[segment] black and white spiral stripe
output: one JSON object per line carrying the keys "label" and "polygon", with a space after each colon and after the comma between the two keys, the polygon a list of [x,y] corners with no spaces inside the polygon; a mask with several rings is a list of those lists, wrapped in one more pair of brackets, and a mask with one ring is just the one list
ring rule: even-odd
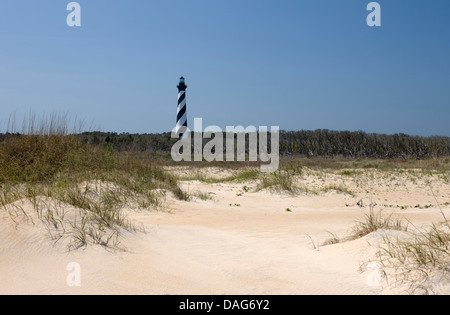
{"label": "black and white spiral stripe", "polygon": [[187,129],[187,122],[186,101],[186,95],[185,90],[180,90],[178,94],[178,98],[177,117],[176,132],[179,136],[181,139],[185,133]]}

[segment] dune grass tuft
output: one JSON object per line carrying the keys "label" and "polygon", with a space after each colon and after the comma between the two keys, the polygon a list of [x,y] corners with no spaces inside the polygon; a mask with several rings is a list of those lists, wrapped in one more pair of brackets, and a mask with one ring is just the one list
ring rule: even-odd
{"label": "dune grass tuft", "polygon": [[274,190],[285,191],[289,193],[296,193],[296,187],[294,183],[294,179],[289,172],[285,171],[277,171],[277,172],[263,175],[258,184],[256,189],[257,191],[265,189],[270,189]]}

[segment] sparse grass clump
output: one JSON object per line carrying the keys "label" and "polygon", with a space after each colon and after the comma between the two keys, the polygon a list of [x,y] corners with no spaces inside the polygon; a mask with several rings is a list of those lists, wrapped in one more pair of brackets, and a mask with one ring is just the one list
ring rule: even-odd
{"label": "sparse grass clump", "polygon": [[400,218],[394,219],[392,215],[387,216],[383,216],[381,211],[375,213],[373,205],[371,205],[370,213],[365,216],[364,220],[358,221],[354,227],[350,236],[343,239],[339,238],[333,233],[332,238],[323,243],[322,246],[330,245],[342,242],[361,238],[371,233],[379,231],[400,231],[407,232],[403,238],[394,238],[387,233],[384,234],[383,241],[378,250],[377,257],[384,269],[384,275],[389,275],[390,285],[407,286],[407,290],[416,293],[418,289],[423,293],[434,293],[433,283],[437,282],[450,280],[450,223],[441,210],[444,220],[440,225],[433,224],[427,227],[411,227],[409,222],[405,223]]}
{"label": "sparse grass clump", "polygon": [[356,223],[351,234],[350,239],[356,239],[361,238],[373,232],[380,230],[385,230],[408,231],[408,224],[405,224],[400,218],[394,219],[393,218],[392,214],[386,217],[382,213],[381,211],[375,213],[371,205],[370,213],[365,215],[364,220],[358,221]]}
{"label": "sparse grass clump", "polygon": [[293,176],[289,172],[281,170],[273,173],[266,174],[261,178],[259,184],[258,182],[257,190],[269,189],[281,191],[285,191],[291,193],[295,193],[297,189],[294,183]]}
{"label": "sparse grass clump", "polygon": [[197,198],[203,201],[213,200],[211,199],[213,199],[211,195],[209,193],[198,190],[197,191],[191,192],[189,194],[189,200],[191,200],[193,198]]}
{"label": "sparse grass clump", "polygon": [[448,263],[450,258],[450,235],[449,231],[433,224],[431,227],[424,230],[417,234],[411,240],[394,242],[389,240],[386,241],[386,246],[382,249],[384,254],[385,254],[401,263],[403,269],[412,264],[421,269],[424,274],[427,268],[445,267],[446,271],[450,271],[450,265],[441,265],[439,257],[445,257]]}
{"label": "sparse grass clump", "polygon": [[364,219],[357,221],[353,227],[349,236],[342,238],[338,237],[335,233],[328,232],[332,237],[323,242],[322,246],[332,245],[335,244],[355,240],[364,237],[374,232],[383,230],[408,231],[409,225],[400,218],[394,219],[392,214],[387,216],[383,215],[382,211],[376,212],[374,210],[374,205],[370,204],[370,213],[364,215]]}
{"label": "sparse grass clump", "polygon": [[411,238],[404,240],[392,239],[385,236],[384,244],[380,246],[378,253],[379,260],[384,268],[391,271],[390,273],[396,284],[402,286],[407,285],[409,290],[415,293],[419,290],[423,293],[427,294],[434,293],[433,282],[450,281],[450,230],[447,223],[439,226],[433,224],[431,227],[424,228],[414,234]]}
{"label": "sparse grass clump", "polygon": [[349,176],[351,177],[356,176],[360,176],[362,173],[362,171],[356,170],[343,170],[339,172],[338,171],[338,175],[345,176]]}
{"label": "sparse grass clump", "polygon": [[356,197],[355,193],[350,190],[347,188],[341,185],[330,185],[325,187],[324,187],[320,190],[323,192],[325,192],[334,191],[338,193],[342,193],[347,194],[353,197]]}

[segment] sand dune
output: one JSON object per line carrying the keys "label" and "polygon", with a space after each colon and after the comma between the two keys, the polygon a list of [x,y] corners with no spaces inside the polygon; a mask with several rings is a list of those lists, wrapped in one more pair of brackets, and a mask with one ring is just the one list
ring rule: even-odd
{"label": "sand dune", "polygon": [[[184,190],[207,192],[213,199],[204,201],[196,199],[190,202],[177,201],[169,196],[164,211],[124,210],[132,221],[143,226],[147,232],[122,232],[120,247],[115,249],[95,246],[68,251],[66,240],[56,242],[49,237],[47,226],[34,217],[32,204],[21,200],[21,206],[31,217],[14,222],[7,211],[0,209],[0,294],[365,294],[406,293],[386,286],[370,286],[371,270],[367,269],[367,263],[374,258],[377,243],[383,238],[375,233],[360,239],[314,249],[313,242],[320,243],[330,238],[329,231],[345,237],[352,225],[368,211],[357,206],[357,198],[337,192],[318,195],[291,195],[266,191],[242,193],[242,184],[229,183],[207,184],[196,181],[184,182]],[[426,209],[394,210],[419,225],[442,220],[438,207]],[[69,287],[65,280],[70,272],[65,269],[70,262],[77,262],[81,267],[81,287]],[[412,191],[386,191],[382,198],[406,200]],[[77,209],[66,208],[68,215],[76,215]],[[438,293],[450,293],[444,283]],[[429,202],[429,196],[423,196],[423,203]],[[450,216],[448,207],[443,210]]]}

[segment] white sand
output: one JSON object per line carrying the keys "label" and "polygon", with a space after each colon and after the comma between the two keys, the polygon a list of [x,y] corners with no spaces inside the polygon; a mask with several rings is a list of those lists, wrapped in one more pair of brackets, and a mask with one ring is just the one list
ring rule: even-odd
{"label": "white sand", "polygon": [[[392,293],[388,287],[370,287],[367,281],[372,271],[365,270],[364,264],[375,257],[376,244],[382,238],[372,235],[353,241],[314,249],[311,241],[322,242],[331,237],[327,230],[342,236],[347,235],[355,220],[360,219],[367,210],[355,206],[358,199],[345,194],[332,192],[317,196],[313,195],[292,196],[264,191],[243,193],[241,197],[243,184],[206,184],[198,182],[183,183],[186,190],[210,193],[214,200],[183,202],[169,197],[166,205],[167,211],[127,211],[130,218],[136,223],[143,224],[148,233],[125,233],[122,237],[120,247],[124,250],[108,250],[100,246],[92,246],[67,253],[65,242],[55,243],[48,238],[48,231],[38,222],[21,222],[17,224],[12,221],[6,211],[0,209],[0,294],[369,294]],[[400,213],[418,225],[442,221],[438,207],[428,209],[387,209]],[[377,198],[384,200],[408,200],[412,198],[414,203],[427,204],[431,195],[419,195],[410,190],[384,190],[379,188]],[[81,267],[81,287],[69,287],[65,281],[70,272],[65,269],[69,262],[78,262]],[[32,214],[32,205],[25,202],[22,207]],[[440,187],[441,193],[450,198],[444,187]],[[447,206],[444,210],[450,218],[450,210]],[[441,293],[450,293],[444,286]],[[364,196],[366,204],[369,200],[368,194]]]}

